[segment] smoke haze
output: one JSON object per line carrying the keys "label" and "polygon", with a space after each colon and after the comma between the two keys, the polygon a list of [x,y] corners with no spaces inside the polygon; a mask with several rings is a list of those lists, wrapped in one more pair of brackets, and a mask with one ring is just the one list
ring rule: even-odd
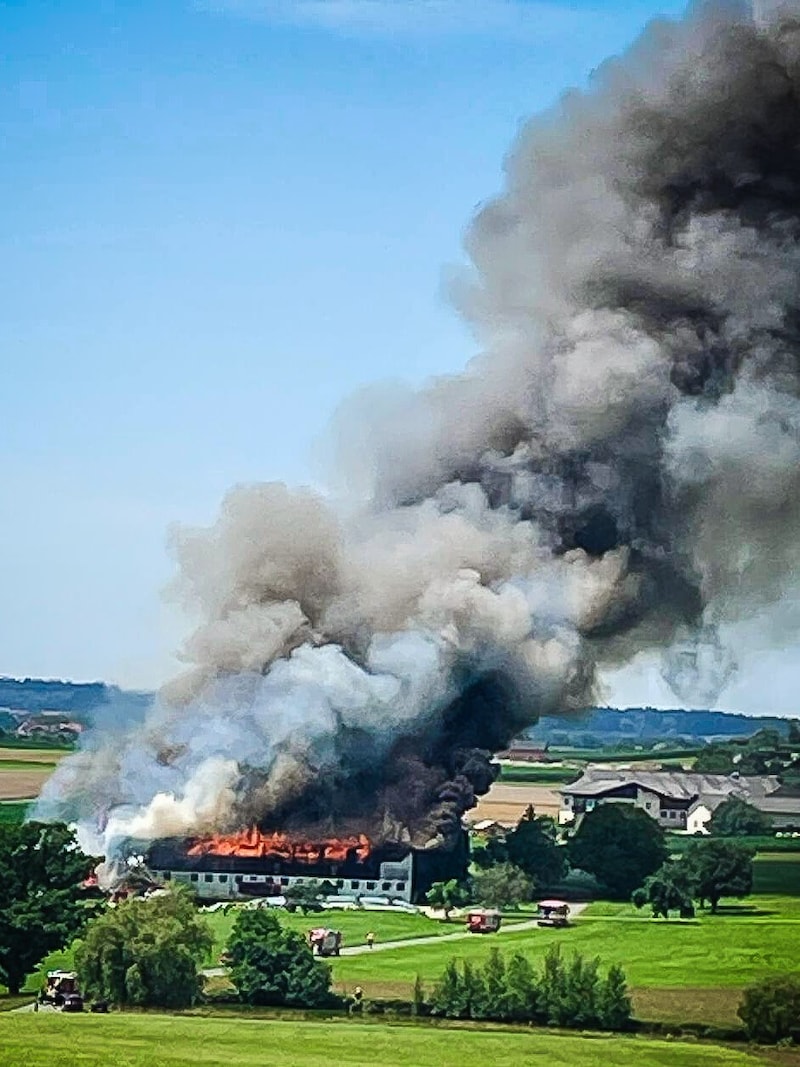
{"label": "smoke haze", "polygon": [[466,235],[472,270],[453,281],[454,300],[472,325],[483,351],[463,372],[418,391],[372,389],[346,402],[333,423],[341,469],[353,495],[346,506],[278,484],[235,487],[212,528],[174,530],[171,546],[179,569],[173,593],[199,621],[183,650],[188,672],[163,690],[144,724],[128,735],[98,733],[52,777],[40,804],[41,813],[79,819],[86,839],[108,854],[122,839],[230,829],[256,822],[271,829],[368,830],[378,837],[429,846],[446,840],[493,774],[487,757],[538,716],[577,709],[595,700],[598,668],[613,668],[644,652],[666,648],[664,675],[683,698],[709,702],[735,671],[735,655],[719,634],[782,597],[799,573],[800,487],[800,3],[749,11],[736,5],[701,4],[680,23],[653,23],[626,56],[603,67],[588,92],[567,94],[553,111],[528,123],[509,152],[504,192],[481,209]]}

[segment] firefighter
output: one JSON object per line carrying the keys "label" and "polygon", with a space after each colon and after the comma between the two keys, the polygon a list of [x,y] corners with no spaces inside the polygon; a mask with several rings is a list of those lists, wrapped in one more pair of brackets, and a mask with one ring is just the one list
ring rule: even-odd
{"label": "firefighter", "polygon": [[366,942],[370,950],[374,947],[375,937],[375,933],[371,931],[366,934]]}

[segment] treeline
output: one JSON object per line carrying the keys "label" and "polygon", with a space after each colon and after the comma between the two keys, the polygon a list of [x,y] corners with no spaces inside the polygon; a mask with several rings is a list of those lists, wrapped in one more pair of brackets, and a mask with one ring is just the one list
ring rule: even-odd
{"label": "treeline", "polygon": [[665,710],[650,708],[632,708],[625,710],[609,708],[592,708],[577,717],[544,716],[524,734],[527,741],[555,746],[602,747],[615,744],[629,745],[633,742],[657,742],[661,740],[699,742],[723,738],[748,738],[761,729],[777,730],[784,738],[788,731],[790,719],[768,716],[756,718],[727,712],[703,710]]}
{"label": "treeline", "polygon": [[99,709],[114,708],[122,718],[127,715],[140,716],[152,700],[152,693],[125,690],[101,682],[79,683],[57,680],[27,678],[23,679],[1,676],[0,681],[0,707],[27,712],[33,715],[46,711],[57,711],[65,713],[81,721],[91,721]]}
{"label": "treeline", "polygon": [[600,974],[600,959],[588,959],[576,952],[568,959],[563,956],[558,945],[552,945],[546,954],[539,972],[522,953],[514,953],[507,961],[497,948],[492,949],[485,964],[477,967],[464,960],[460,966],[454,959],[450,962],[435,987],[430,1002],[425,1001],[419,978],[415,991],[415,1004],[432,1015],[448,1018],[532,1023],[568,1028],[616,1031],[630,1028],[632,1008],[624,972],[618,965],[612,965],[605,976]]}

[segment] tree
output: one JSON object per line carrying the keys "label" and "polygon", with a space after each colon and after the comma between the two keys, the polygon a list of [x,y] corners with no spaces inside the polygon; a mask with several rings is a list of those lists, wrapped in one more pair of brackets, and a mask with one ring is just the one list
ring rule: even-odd
{"label": "tree", "polygon": [[85,991],[91,996],[103,998],[120,1005],[178,1008],[190,1006],[201,993],[202,979],[198,971],[213,946],[213,936],[207,924],[198,914],[190,893],[181,887],[147,898],[129,898],[90,923],[85,938],[76,950],[76,965]]}
{"label": "tree", "polygon": [[313,880],[306,882],[296,883],[286,888],[284,895],[287,901],[289,911],[299,908],[305,914],[309,911],[316,911],[321,910],[320,900],[325,890],[323,884],[317,880]]}
{"label": "tree", "polygon": [[286,1005],[298,1007],[319,1007],[330,1001],[331,970],[329,966],[314,958],[310,947],[298,932],[284,930],[274,913],[263,910],[239,912],[226,946],[230,964],[231,978],[241,999],[251,1005]]}
{"label": "tree", "polygon": [[735,837],[765,835],[771,832],[771,824],[769,818],[755,807],[738,797],[731,797],[719,805],[712,815],[708,825],[711,834],[716,837]]}
{"label": "tree", "polygon": [[734,768],[733,756],[736,750],[729,744],[717,742],[706,745],[698,754],[695,761],[694,770],[699,773],[716,774],[730,774]]}
{"label": "tree", "polygon": [[86,855],[79,849],[72,831],[63,823],[46,824],[30,822],[25,824],[0,826],[0,979],[11,993],[18,993],[25,978],[50,952],[64,947],[79,933],[90,914],[82,900],[81,884],[87,877],[96,861]]}
{"label": "tree", "polygon": [[524,872],[510,863],[503,863],[479,872],[473,878],[474,895],[479,902],[492,908],[514,907],[532,899],[534,891],[533,882]]}
{"label": "tree", "polygon": [[493,949],[483,967],[477,968],[465,961],[460,972],[455,961],[450,961],[435,988],[431,1006],[432,1013],[446,1017],[536,1022],[577,1028],[626,1029],[630,1022],[631,1008],[624,972],[617,966],[611,967],[606,978],[600,977],[597,959],[587,959],[577,953],[565,960],[558,945],[553,945],[546,954],[541,974],[537,975],[526,958],[517,952],[507,964],[499,950]]}
{"label": "tree", "polygon": [[572,866],[591,874],[616,898],[625,899],[665,862],[667,855],[664,833],[655,821],[643,811],[628,804],[603,804],[584,816],[574,836],[567,846],[569,860]]}
{"label": "tree", "polygon": [[711,906],[711,912],[715,914],[721,897],[734,897],[739,898],[749,895],[752,890],[754,850],[746,845],[723,839],[703,839],[691,841],[685,856],[687,868],[694,887],[694,894],[702,906],[708,901]]}
{"label": "tree", "polygon": [[486,869],[497,864],[507,862],[509,857],[505,837],[493,835],[483,840],[473,841],[471,848],[471,859],[479,869]]}
{"label": "tree", "polygon": [[512,955],[506,968],[506,1008],[508,1018],[513,1021],[526,1021],[535,1018],[539,1011],[539,991],[536,974],[527,958],[518,952]]}
{"label": "tree", "polygon": [[773,1043],[788,1039],[800,1041],[800,977],[785,975],[765,979],[744,991],[743,999],[738,1009],[738,1015],[743,1020],[749,1039],[763,1043]]}
{"label": "tree", "polygon": [[640,908],[649,903],[652,909],[653,916],[668,919],[670,910],[678,910],[683,916],[693,912],[692,898],[693,894],[693,886],[688,866],[682,862],[668,861],[644,882],[644,886],[633,893],[632,900],[636,907]]}
{"label": "tree", "polygon": [[598,1016],[601,1027],[606,1030],[617,1031],[625,1030],[629,1027],[632,1015],[632,1003],[628,993],[625,973],[620,965],[614,964],[609,969],[606,980],[601,985],[598,996]]}
{"label": "tree", "polygon": [[551,819],[536,816],[533,806],[528,806],[517,826],[506,838],[506,847],[509,861],[534,880],[538,886],[551,886],[557,884],[564,875],[566,867],[566,850],[557,843],[554,824]]}
{"label": "tree", "polygon": [[427,903],[433,907],[443,909],[447,921],[453,909],[468,903],[469,894],[465,886],[456,879],[452,879],[446,882],[434,882],[426,896]]}

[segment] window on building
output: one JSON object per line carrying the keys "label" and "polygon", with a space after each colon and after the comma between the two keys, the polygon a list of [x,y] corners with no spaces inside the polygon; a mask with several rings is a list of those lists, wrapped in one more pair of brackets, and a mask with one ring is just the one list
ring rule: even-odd
{"label": "window on building", "polygon": [[241,875],[235,875],[234,877],[234,881],[236,884],[240,884],[243,880],[243,876]]}
{"label": "window on building", "polygon": [[190,877],[190,881],[194,882],[198,882],[199,877],[197,873],[191,873]]}
{"label": "window on building", "polygon": [[367,889],[369,890],[373,890],[376,888],[376,884],[373,880],[372,882],[367,882]]}
{"label": "window on building", "polygon": [[358,889],[360,884],[358,880],[351,880],[350,885],[351,889],[357,890]]}
{"label": "window on building", "polygon": [[289,879],[288,877],[281,877],[280,882],[281,886],[287,886],[290,884]]}
{"label": "window on building", "polygon": [[214,877],[213,874],[208,874],[208,873],[204,875],[204,882],[209,883],[213,882]]}
{"label": "window on building", "polygon": [[344,886],[344,880],[342,879],[337,879],[335,884],[337,888],[343,888]]}
{"label": "window on building", "polygon": [[228,875],[226,874],[222,874],[218,876],[219,878],[219,882],[222,883],[227,883],[228,879]]}
{"label": "window on building", "polygon": [[170,881],[172,877],[172,872],[170,871],[167,871],[163,872],[163,879],[166,881]]}
{"label": "window on building", "polygon": [[389,882],[383,882],[382,885],[382,890],[385,891],[389,891],[391,888],[391,883]]}
{"label": "window on building", "polygon": [[396,887],[397,891],[401,892],[405,890],[405,883],[403,882],[397,882]]}

